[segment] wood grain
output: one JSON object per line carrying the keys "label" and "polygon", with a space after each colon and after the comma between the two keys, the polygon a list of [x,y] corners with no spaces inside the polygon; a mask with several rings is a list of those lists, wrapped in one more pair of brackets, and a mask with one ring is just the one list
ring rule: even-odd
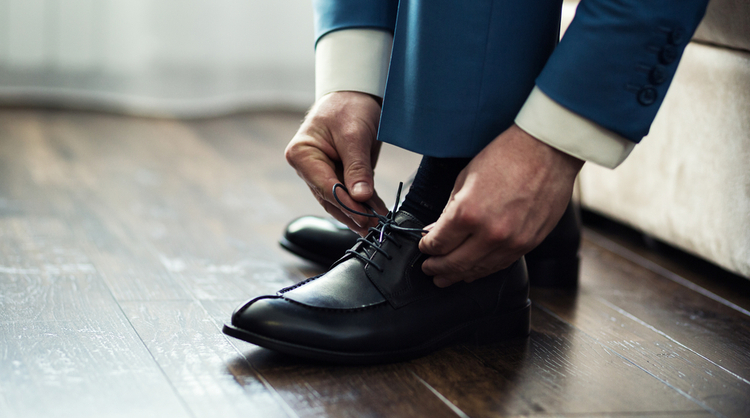
{"label": "wood grain", "polygon": [[[273,417],[285,417],[294,415],[275,390],[267,385],[249,365],[238,356],[238,352],[219,331],[202,306],[196,302],[171,301],[165,302],[122,302],[123,310],[169,380],[194,415],[199,416],[240,417],[254,416]],[[235,373],[243,375],[239,386]]]}
{"label": "wood grain", "polygon": [[65,414],[80,416],[191,416],[168,382],[93,266],[82,254],[67,245],[73,239],[66,224],[53,219],[16,219],[0,218],[2,248],[14,250],[0,253],[0,392],[0,416],[59,416]]}
{"label": "wood grain", "polygon": [[582,275],[584,292],[595,295],[655,328],[670,338],[680,342],[714,363],[739,376],[746,381],[750,381],[750,317],[744,313],[694,291],[634,263],[626,262],[620,257],[597,246],[586,246]]}
{"label": "wood grain", "polygon": [[469,416],[479,417],[558,414],[576,416],[623,414],[627,413],[648,415],[666,413],[687,413],[702,412],[703,408],[637,368],[629,360],[573,327],[535,307],[532,313],[532,333],[528,341],[514,342],[478,347],[463,347],[444,351],[442,356],[431,356],[415,361],[415,372]]}
{"label": "wood grain", "polygon": [[[631,315],[604,301],[593,298],[580,298],[577,302],[574,316],[564,315],[562,319],[568,321],[603,346],[627,360],[637,367],[708,410],[725,416],[742,417],[750,414],[750,384],[686,346],[657,331]],[[567,302],[558,296],[546,298],[537,295],[537,301],[551,312],[558,311],[556,307]]]}

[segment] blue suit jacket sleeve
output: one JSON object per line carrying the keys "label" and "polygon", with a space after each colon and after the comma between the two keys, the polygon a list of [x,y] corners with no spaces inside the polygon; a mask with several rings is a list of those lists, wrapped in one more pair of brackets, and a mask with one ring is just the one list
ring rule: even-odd
{"label": "blue suit jacket sleeve", "polygon": [[335,0],[313,0],[316,42],[324,35],[332,31],[350,28],[379,28],[393,32],[395,25],[398,6],[398,0],[351,0],[347,1]]}
{"label": "blue suit jacket sleeve", "polygon": [[646,135],[671,82],[683,51],[705,12],[708,0],[583,0],[578,7],[575,18],[536,81],[539,88],[555,101],[572,111],[636,143]]}
{"label": "blue suit jacket sleeve", "polygon": [[708,0],[582,0],[574,20],[560,44],[556,47],[561,0],[313,0],[317,38],[336,30],[359,27],[396,31],[383,104],[379,134],[379,139],[421,154],[439,157],[471,157],[510,126],[535,84],[554,101],[581,116],[634,142],[646,135],[670,84],[683,51],[704,13]]}

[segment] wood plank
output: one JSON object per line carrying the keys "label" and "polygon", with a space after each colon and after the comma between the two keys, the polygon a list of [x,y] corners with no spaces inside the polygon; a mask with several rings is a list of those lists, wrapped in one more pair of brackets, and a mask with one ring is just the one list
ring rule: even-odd
{"label": "wood plank", "polygon": [[[74,246],[84,252],[116,296],[123,299],[151,298],[156,299],[172,299],[189,297],[187,293],[169,276],[158,261],[154,263],[152,257],[128,228],[112,216],[112,211],[102,206],[92,185],[102,182],[101,176],[80,161],[97,161],[99,156],[78,154],[75,148],[64,141],[71,137],[78,141],[96,142],[99,138],[84,134],[72,133],[63,126],[78,120],[71,116],[71,122],[59,123],[65,116],[46,112],[5,111],[0,114],[0,164],[5,172],[0,183],[0,192],[7,203],[3,209],[19,216],[40,215],[55,217],[67,223],[73,235],[67,246]],[[110,183],[107,188],[118,188]]]}
{"label": "wood plank", "polygon": [[[643,370],[696,402],[712,412],[730,417],[744,417],[750,415],[750,383],[739,378],[695,352],[691,348],[671,339],[619,308],[593,295],[586,294],[576,297],[566,297],[547,291],[534,291],[535,301],[551,312],[560,312],[560,317]],[[568,307],[575,304],[575,312],[571,315]]]}
{"label": "wood plank", "polygon": [[63,411],[70,414],[86,416],[191,416],[188,412],[124,315],[101,278],[82,253],[69,246],[71,238],[66,224],[57,219],[26,217],[22,219],[0,217],[0,248],[12,248],[16,251],[0,252],[0,399],[0,416],[54,416]]}
{"label": "wood plank", "polygon": [[[119,241],[118,245],[87,249],[97,255],[95,262],[108,272],[106,276],[118,300],[176,300],[196,297],[205,298],[253,292],[257,290],[243,273],[261,275],[276,288],[290,283],[286,273],[268,261],[278,258],[255,239],[254,225],[264,220],[254,220],[248,213],[277,213],[276,208],[252,207],[253,197],[263,201],[274,201],[272,197],[248,190],[246,200],[251,207],[235,207],[236,200],[227,202],[227,196],[238,196],[230,189],[245,183],[245,177],[213,152],[188,129],[175,121],[137,122],[122,118],[104,117],[91,120],[71,118],[50,121],[48,130],[56,132],[54,147],[65,151],[86,176],[73,179],[74,184],[83,184],[85,190],[70,191],[83,196],[80,202],[95,218],[101,220],[101,229],[107,230]],[[157,145],[150,145],[154,137],[161,138]],[[193,162],[203,155],[201,163]]]}
{"label": "wood plank", "polygon": [[[256,416],[271,417],[286,417],[295,415],[276,392],[265,383],[220,332],[201,305],[193,301],[122,302],[123,310],[177,392],[187,405],[194,416],[223,418]],[[242,381],[238,385],[236,374],[242,374]]]}
{"label": "wood plank", "polygon": [[590,242],[601,244],[604,248],[629,260],[661,274],[667,272],[668,276],[691,287],[698,287],[750,312],[750,280],[728,271],[706,260],[688,253],[645,234],[597,214],[583,210],[582,216],[587,238]]}
{"label": "wood plank", "polygon": [[[418,416],[441,417],[453,417],[457,415],[453,408],[434,394],[418,377],[413,374],[408,363],[362,367],[348,367],[313,363],[278,354],[245,342],[230,338],[230,343],[238,349],[249,363],[279,394],[299,417],[331,416],[336,417],[409,417]],[[229,319],[229,315],[242,301],[203,301],[204,306],[219,326]],[[247,374],[233,369],[239,382],[245,381]]]}
{"label": "wood plank", "polygon": [[582,291],[598,296],[609,303],[620,308],[674,340],[679,342],[710,361],[750,382],[750,316],[631,262],[597,245],[586,243],[583,248],[582,277]]}
{"label": "wood plank", "polygon": [[704,409],[635,366],[613,350],[603,346],[589,336],[535,307],[532,314],[532,334],[527,341],[513,341],[478,347],[456,347],[412,362],[416,374],[452,402],[468,416],[477,417],[544,415],[569,416],[611,416],[634,414],[640,416],[659,416],[663,414],[704,414]]}

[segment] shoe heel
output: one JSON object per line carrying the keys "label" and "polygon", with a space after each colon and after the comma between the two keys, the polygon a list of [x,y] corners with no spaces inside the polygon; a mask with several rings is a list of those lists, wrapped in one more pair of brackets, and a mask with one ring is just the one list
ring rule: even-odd
{"label": "shoe heel", "polygon": [[526,305],[518,310],[489,318],[477,324],[472,337],[470,341],[477,345],[483,345],[514,338],[527,337],[530,332],[531,301],[528,301]]}
{"label": "shoe heel", "polygon": [[572,289],[576,289],[578,284],[580,257],[576,256],[563,256],[552,258],[527,258],[527,266],[529,277],[530,286],[541,288]]}

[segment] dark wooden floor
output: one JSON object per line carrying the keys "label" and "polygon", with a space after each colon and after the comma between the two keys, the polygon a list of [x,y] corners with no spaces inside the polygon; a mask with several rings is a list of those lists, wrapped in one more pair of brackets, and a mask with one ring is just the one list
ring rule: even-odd
{"label": "dark wooden floor", "polygon": [[[256,294],[271,292],[315,272],[311,266],[282,252],[274,242],[288,219],[305,213],[322,213],[292,170],[283,163],[282,151],[302,115],[296,114],[255,114],[193,122],[139,119],[88,113],[4,109],[0,111],[0,417],[297,417],[330,416],[340,417],[651,416],[657,417],[750,416],[750,300],[747,282],[683,256],[650,250],[594,217],[585,234],[580,292],[535,291],[531,338],[483,347],[453,347],[409,363],[359,368],[307,364],[223,336],[219,329],[239,303]],[[379,187],[386,200],[417,165],[418,157],[388,147],[378,170]]]}

